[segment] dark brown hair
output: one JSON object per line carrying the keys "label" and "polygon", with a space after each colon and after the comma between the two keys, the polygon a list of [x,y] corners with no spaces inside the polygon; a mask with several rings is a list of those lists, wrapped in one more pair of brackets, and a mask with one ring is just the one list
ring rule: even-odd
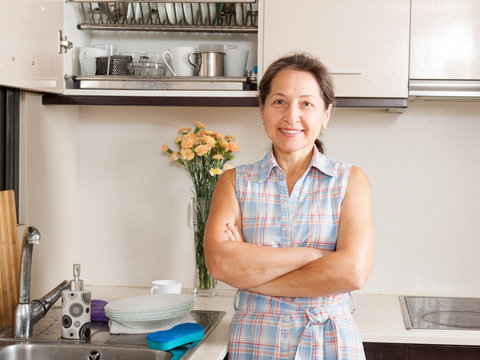
{"label": "dark brown hair", "polygon": [[[282,70],[288,69],[300,71],[305,71],[311,73],[315,78],[319,85],[323,102],[324,102],[325,110],[327,110],[330,104],[334,105],[335,99],[333,80],[325,65],[317,58],[307,53],[295,53],[281,58],[272,63],[267,69],[263,75],[259,87],[259,92],[258,96],[261,107],[265,105],[266,98],[270,94],[272,82],[276,75]],[[315,139],[315,144],[320,152],[324,154],[324,145],[319,139]]]}

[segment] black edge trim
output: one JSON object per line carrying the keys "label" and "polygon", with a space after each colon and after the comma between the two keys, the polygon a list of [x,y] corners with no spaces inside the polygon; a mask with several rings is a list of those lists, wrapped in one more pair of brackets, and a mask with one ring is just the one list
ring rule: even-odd
{"label": "black edge trim", "polygon": [[[58,95],[48,94],[43,96],[42,100],[42,104],[47,105],[114,105],[137,106],[209,106],[232,107],[258,107],[258,100],[254,97],[156,97],[124,96],[106,96]],[[354,108],[408,108],[408,98],[367,98],[337,97],[335,106],[341,108],[341,107]]]}

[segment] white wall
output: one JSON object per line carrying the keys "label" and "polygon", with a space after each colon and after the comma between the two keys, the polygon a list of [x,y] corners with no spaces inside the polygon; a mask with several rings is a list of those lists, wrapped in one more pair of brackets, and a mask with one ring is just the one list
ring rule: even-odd
{"label": "white wall", "polygon": [[[152,279],[175,278],[183,281],[185,287],[191,287],[194,267],[192,231],[189,227],[190,182],[185,172],[175,163],[171,163],[161,149],[163,143],[172,144],[178,128],[199,119],[210,128],[237,136],[241,149],[233,165],[258,160],[268,145],[256,108],[217,108],[74,106],[40,106],[39,95],[28,97],[27,131],[37,138],[28,142],[28,175],[36,177],[27,182],[28,221],[36,223],[45,238],[35,251],[33,290],[40,294],[64,278],[71,278],[71,263],[82,263],[83,276],[88,284],[147,286]],[[480,190],[475,185],[480,174],[480,146],[476,138],[480,131],[477,115],[480,111],[480,102],[426,102],[416,101],[401,115],[390,114],[383,110],[362,110],[336,109],[324,138],[329,156],[356,164],[366,171],[372,183],[377,246],[376,260],[372,275],[362,292],[392,294],[420,294],[467,296],[480,296],[480,271],[477,260],[480,244],[477,240],[475,218],[479,211]]]}

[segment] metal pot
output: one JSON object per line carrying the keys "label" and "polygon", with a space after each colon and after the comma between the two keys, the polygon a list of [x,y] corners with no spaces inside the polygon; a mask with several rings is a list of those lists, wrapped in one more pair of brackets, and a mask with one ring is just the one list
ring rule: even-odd
{"label": "metal pot", "polygon": [[[224,76],[224,68],[225,52],[192,52],[188,58],[188,62],[193,66],[194,66],[199,76],[216,77]],[[197,57],[197,62],[192,62],[191,59],[192,55]]]}

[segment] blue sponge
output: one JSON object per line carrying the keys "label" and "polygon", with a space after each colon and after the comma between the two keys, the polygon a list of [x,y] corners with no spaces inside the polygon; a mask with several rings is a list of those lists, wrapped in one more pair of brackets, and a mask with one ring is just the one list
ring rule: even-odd
{"label": "blue sponge", "polygon": [[189,343],[201,340],[204,336],[204,327],[196,323],[182,323],[168,330],[147,334],[147,344],[149,348],[156,350],[162,350],[166,351]]}

